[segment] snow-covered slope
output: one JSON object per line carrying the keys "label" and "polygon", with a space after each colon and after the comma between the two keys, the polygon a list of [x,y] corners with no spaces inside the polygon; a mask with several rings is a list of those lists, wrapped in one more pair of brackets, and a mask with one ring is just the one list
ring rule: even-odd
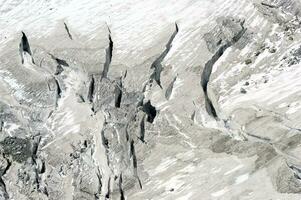
{"label": "snow-covered slope", "polygon": [[301,198],[301,128],[299,121],[301,114],[301,78],[300,14],[301,4],[299,0],[180,0],[94,0],[0,0],[0,166],[0,199],[129,199],[180,199],[271,199],[296,200]]}

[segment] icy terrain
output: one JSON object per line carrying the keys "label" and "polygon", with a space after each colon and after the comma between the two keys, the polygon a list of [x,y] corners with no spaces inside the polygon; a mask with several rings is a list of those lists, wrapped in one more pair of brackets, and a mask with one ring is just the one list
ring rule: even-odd
{"label": "icy terrain", "polygon": [[90,0],[0,0],[0,199],[25,200],[29,199],[52,200],[86,199],[155,200],[267,200],[301,200],[301,91],[301,2],[297,0]]}

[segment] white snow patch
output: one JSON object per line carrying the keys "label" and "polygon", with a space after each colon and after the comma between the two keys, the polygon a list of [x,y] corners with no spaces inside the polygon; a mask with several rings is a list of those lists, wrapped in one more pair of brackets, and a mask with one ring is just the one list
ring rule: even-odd
{"label": "white snow patch", "polygon": [[277,32],[278,31],[276,31],[279,26],[278,24],[273,24],[273,26],[271,32],[270,31],[269,36],[271,36]]}
{"label": "white snow patch", "polygon": [[285,103],[281,103],[278,107],[279,108],[283,108],[289,105],[287,104],[289,103],[283,102]]}
{"label": "white snow patch", "polygon": [[185,181],[181,180],[184,176],[179,175],[175,176],[174,176],[164,183],[161,185],[167,189],[173,188],[173,189],[177,190],[185,184]]}
{"label": "white snow patch", "polygon": [[194,172],[196,167],[193,165],[191,164],[187,166],[181,170],[179,171],[186,173],[190,173]]}
{"label": "white snow patch", "polygon": [[225,188],[216,192],[212,193],[211,194],[212,197],[219,197],[223,195],[229,191],[229,188],[225,187]]}
{"label": "white snow patch", "polygon": [[166,170],[167,169],[171,166],[175,164],[177,160],[178,159],[172,158],[165,158],[163,162],[162,162],[155,168],[153,172],[151,172],[151,175],[155,175]]}
{"label": "white snow patch", "polygon": [[244,166],[241,164],[232,169],[224,173],[224,175],[228,175],[242,168]]}
{"label": "white snow patch", "polygon": [[191,192],[188,193],[181,197],[177,198],[177,200],[191,200],[191,196],[194,194]]}
{"label": "white snow patch", "polygon": [[244,182],[249,179],[249,173],[245,174],[242,175],[237,177],[235,181],[235,184],[239,184]]}
{"label": "white snow patch", "polygon": [[184,83],[183,84],[184,81],[179,78],[177,78],[174,83],[173,88],[173,90],[171,94],[170,99],[173,99],[177,93],[177,91]]}
{"label": "white snow patch", "polygon": [[215,167],[213,168],[212,168],[210,172],[213,174],[216,174],[220,172],[221,170],[220,166],[219,168]]}
{"label": "white snow patch", "polygon": [[10,126],[6,129],[6,131],[12,138],[12,133],[20,127],[21,126],[13,123],[8,123],[10,124],[5,124],[5,128],[6,126]]}
{"label": "white snow patch", "polygon": [[230,48],[227,48],[223,55],[222,55],[214,65],[212,70],[212,74],[216,72],[217,71],[217,67],[219,66],[224,62],[225,62],[227,57],[233,48],[232,47],[228,47]]}
{"label": "white snow patch", "polygon": [[289,108],[286,113],[287,114],[292,114],[300,110],[301,108],[301,103],[299,102],[295,102],[291,103]]}

